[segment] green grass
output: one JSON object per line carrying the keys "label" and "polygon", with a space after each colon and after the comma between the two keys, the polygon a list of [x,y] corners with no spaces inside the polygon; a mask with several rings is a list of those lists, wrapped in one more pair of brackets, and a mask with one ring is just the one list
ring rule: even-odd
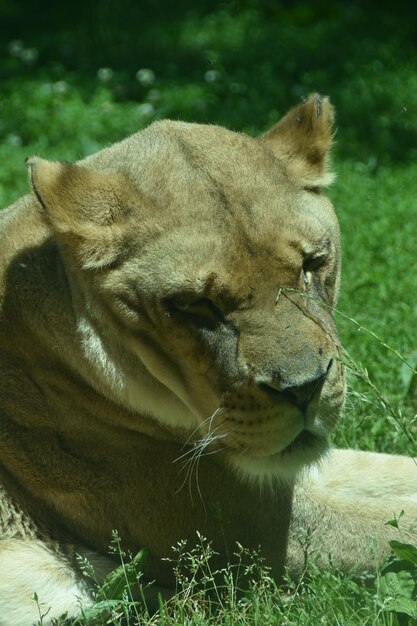
{"label": "green grass", "polygon": [[[218,571],[212,568],[212,550],[204,538],[198,535],[196,539],[197,547],[187,550],[184,543],[178,546],[176,572],[177,587],[175,595],[159,605],[159,610],[148,609],[146,601],[146,585],[141,592],[142,600],[137,602],[139,583],[133,584],[131,565],[120,566],[110,581],[103,587],[98,589],[98,603],[72,624],[72,626],[93,626],[108,624],[115,626],[137,625],[148,626],[205,626],[221,624],[225,626],[281,625],[292,626],[342,625],[347,626],[398,626],[409,623],[403,619],[399,623],[394,612],[387,610],[392,600],[391,594],[384,591],[385,578],[368,576],[353,578],[333,570],[330,561],[327,571],[323,572],[311,563],[299,581],[286,580],[283,586],[278,587],[262,564],[257,555],[240,550],[241,562],[236,565],[246,576],[247,582],[245,589],[237,589],[234,577],[236,569],[230,568]],[[112,593],[106,595],[102,590],[111,588]],[[125,575],[125,585],[121,584]],[[409,621],[410,626],[416,622]]]}
{"label": "green grass", "polygon": [[[415,370],[417,361],[416,326],[417,321],[416,288],[416,256],[415,247],[417,224],[415,205],[415,186],[417,167],[413,164],[400,167],[384,167],[373,173],[357,163],[338,164],[339,179],[330,194],[335,204],[341,224],[343,249],[343,276],[339,310],[373,332],[401,354]],[[373,337],[358,329],[356,325],[336,314],[336,319],[345,346],[353,360],[367,369],[370,378],[392,404],[411,419],[417,411],[411,371],[401,360]],[[345,419],[336,432],[336,440],[338,444],[390,452],[413,452],[405,438],[400,436],[378,401],[376,405],[363,403],[363,397],[359,403],[353,402],[354,412],[348,409]],[[373,402],[366,385],[351,378],[351,390],[363,393]],[[408,430],[415,435],[416,431],[410,421]]]}

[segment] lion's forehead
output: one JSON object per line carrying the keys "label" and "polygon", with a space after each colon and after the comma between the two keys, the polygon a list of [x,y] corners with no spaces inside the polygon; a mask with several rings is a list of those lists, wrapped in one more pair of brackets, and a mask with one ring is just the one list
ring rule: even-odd
{"label": "lion's forehead", "polygon": [[274,156],[256,139],[218,127],[162,121],[113,148],[113,160],[118,154],[118,161],[133,181],[138,195],[133,201],[133,218],[138,226],[130,236],[132,253],[128,266],[130,275],[150,284],[165,282],[168,290],[177,285],[205,283],[208,275],[217,274],[220,283],[239,285],[238,291],[247,291],[254,285],[261,283],[278,288],[280,284],[293,284],[299,273],[303,256],[321,248],[323,241],[335,241],[338,249],[338,228],[332,205],[324,196],[306,191],[289,176],[282,161]]}
{"label": "lion's forehead", "polygon": [[[155,237],[149,237],[145,246],[140,245],[141,234],[139,231],[135,256],[145,262],[159,267],[194,268],[200,271],[207,271],[216,266],[220,266],[231,273],[256,272],[264,268],[270,269],[273,264],[285,270],[299,265],[303,257],[330,248],[332,243],[338,244],[338,236],[337,223],[318,213],[302,211],[301,202],[293,203],[289,202],[281,212],[279,203],[275,204],[275,209],[266,213],[265,206],[261,201],[254,205],[250,215],[238,206],[218,212],[204,211],[204,207],[198,207],[183,216],[178,215],[173,209],[172,215],[161,215],[152,222],[159,235]],[[152,230],[152,223],[148,228]]]}
{"label": "lion's forehead", "polygon": [[289,178],[283,161],[277,159],[256,139],[246,135],[215,126],[166,121],[156,123],[105,151],[86,159],[85,163],[94,167],[107,168],[117,162],[143,190],[160,193],[169,192],[172,196],[185,190],[192,191],[196,194],[208,189],[220,191],[220,187],[237,190],[241,189],[243,194],[248,196],[258,188],[267,187],[279,178],[282,185]]}
{"label": "lion's forehead", "polygon": [[235,220],[255,228],[263,222],[278,222],[284,220],[297,222],[310,205],[316,211],[328,208],[328,202],[325,197],[307,193],[288,173],[285,160],[274,157],[270,151],[255,138],[214,126],[163,121],[155,124],[130,139],[127,146],[120,145],[124,158],[118,159],[134,181],[141,193],[152,199],[152,218],[160,218],[164,212],[178,222],[183,218],[201,222],[214,219],[220,221],[223,227],[232,226]]}
{"label": "lion's forehead", "polygon": [[[175,122],[164,120],[156,123],[122,142],[87,159],[85,164],[105,169],[116,165],[128,174],[138,191],[137,218],[173,230],[182,222],[191,223],[196,228],[209,228],[223,238],[246,227],[258,241],[265,243],[269,230],[273,233],[285,223],[294,230],[309,228],[307,214],[314,213],[313,220],[333,221],[328,201],[324,196],[307,193],[289,173],[285,159],[276,158],[265,145],[255,138],[216,126]],[[144,205],[143,198],[148,200]]]}

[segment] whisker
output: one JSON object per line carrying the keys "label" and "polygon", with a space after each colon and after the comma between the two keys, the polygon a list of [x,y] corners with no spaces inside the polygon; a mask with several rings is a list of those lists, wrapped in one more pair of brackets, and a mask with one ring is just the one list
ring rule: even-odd
{"label": "whisker", "polygon": [[[174,463],[184,458],[189,455],[193,456],[196,451],[201,447],[205,447],[217,438],[223,438],[223,436],[213,434],[224,424],[225,420],[224,420],[219,423],[213,431],[209,432],[201,439],[187,445],[191,447],[178,457],[171,461]],[[214,414],[201,423],[203,424],[209,419],[212,421]],[[184,450],[186,443],[182,447]],[[190,437],[186,440],[189,441]],[[228,436],[225,433],[224,436]]]}
{"label": "whisker", "polygon": [[[179,460],[184,459],[183,467],[181,468],[180,473],[186,468],[186,474],[184,480],[182,484],[179,488],[177,492],[181,490],[188,481],[190,485],[190,494],[192,498],[191,489],[191,480],[192,472],[194,467],[195,461],[208,445],[213,441],[214,441],[216,436],[211,432],[210,435],[205,437],[200,441],[196,442],[195,446],[191,448],[185,453],[173,461],[174,462]],[[188,455],[192,455],[187,459],[184,458]]]}
{"label": "whisker", "polygon": [[[209,441],[205,447],[202,447],[198,454],[194,458],[192,469],[196,468],[195,469],[195,474],[197,489],[199,496],[205,512],[206,512],[206,509],[199,483],[199,465],[202,458],[221,451],[222,450],[217,450],[211,451],[204,453],[205,448],[211,443],[215,440],[224,438],[228,435],[225,433],[220,435],[216,435]],[[190,477],[190,494],[191,492],[191,483],[192,471]]]}
{"label": "whisker", "polygon": [[[192,448],[173,462],[182,459],[184,459],[183,467],[181,468],[181,472],[186,468],[186,474],[182,483],[176,493],[183,489],[186,483],[189,483],[190,496],[192,500],[192,477],[195,468],[196,482],[199,496],[204,506],[204,504],[199,484],[198,474],[199,464],[202,457],[211,455],[221,451],[226,448],[204,452],[206,448],[215,441],[223,439],[227,437],[227,433],[215,434],[215,431],[219,428],[220,424],[215,430],[208,434]],[[191,453],[190,458],[186,459],[183,458]]]}
{"label": "whisker", "polygon": [[214,413],[205,418],[200,424],[198,424],[188,437],[184,443],[182,447],[183,448],[188,444],[190,440],[197,431],[208,422],[209,422],[209,431],[210,431],[213,419],[220,413],[224,411],[224,407],[218,407],[214,412]]}
{"label": "whisker", "polygon": [[[186,464],[192,458],[202,452],[205,448],[216,440],[225,438],[228,434],[226,433],[214,435],[215,431],[213,431],[197,442],[194,443],[192,447],[177,458],[173,460],[173,463],[185,459]],[[189,460],[184,458],[190,455],[191,457]]]}
{"label": "whisker", "polygon": [[[203,452],[200,456],[199,454],[199,458],[201,458],[216,454],[224,451],[230,448],[230,446],[228,446],[223,448],[207,451],[209,452]],[[226,436],[225,434],[224,436]]]}
{"label": "whisker", "polygon": [[[175,463],[182,460],[182,466],[179,473],[185,471],[184,480],[176,492],[179,493],[185,486],[188,481],[191,501],[193,502],[192,487],[192,480],[193,474],[195,474],[197,490],[200,500],[205,508],[203,497],[200,486],[199,477],[199,467],[200,461],[204,456],[209,456],[228,448],[228,446],[224,446],[219,449],[211,450],[207,451],[208,446],[227,437],[228,433],[217,433],[226,420],[226,416],[213,430],[213,422],[215,418],[225,410],[224,407],[218,407],[215,411],[198,425],[188,437],[182,448],[183,451],[186,446],[190,448],[172,461]],[[195,433],[207,424],[208,431],[203,438],[191,443],[190,442]]]}

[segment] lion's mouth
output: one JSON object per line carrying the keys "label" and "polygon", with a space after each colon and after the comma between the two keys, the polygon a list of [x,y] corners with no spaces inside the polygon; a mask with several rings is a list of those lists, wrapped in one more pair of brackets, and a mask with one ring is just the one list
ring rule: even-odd
{"label": "lion's mouth", "polygon": [[301,449],[310,448],[316,446],[318,441],[318,437],[309,430],[303,429],[289,444],[289,445],[282,450],[281,453],[282,454],[292,453]]}
{"label": "lion's mouth", "polygon": [[302,429],[287,446],[276,452],[263,454],[259,454],[260,451],[254,454],[248,450],[246,454],[242,453],[231,456],[232,463],[246,476],[252,478],[256,477],[262,479],[268,476],[292,480],[302,468],[316,462],[326,450],[328,446],[326,437],[320,433],[316,433],[306,429]]}
{"label": "lion's mouth", "polygon": [[262,454],[260,450],[254,455],[248,448],[247,453],[250,458],[267,459],[271,460],[287,461],[287,460],[292,462],[296,459],[304,456],[307,460],[320,454],[323,449],[327,447],[327,438],[304,428],[284,447],[275,452]]}
{"label": "lion's mouth", "polygon": [[277,462],[291,463],[300,462],[301,464],[308,463],[318,458],[327,447],[328,445],[327,438],[304,428],[289,444],[278,452],[272,454],[267,456],[271,461],[275,459]]}

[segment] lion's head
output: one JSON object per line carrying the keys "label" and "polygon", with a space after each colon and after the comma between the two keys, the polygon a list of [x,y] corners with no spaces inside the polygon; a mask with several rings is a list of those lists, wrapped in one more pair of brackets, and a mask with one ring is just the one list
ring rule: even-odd
{"label": "lion's head", "polygon": [[141,429],[141,415],[151,416],[182,441],[197,442],[206,454],[221,449],[224,457],[247,474],[289,476],[303,464],[316,459],[325,448],[327,432],[333,427],[343,401],[344,387],[337,335],[330,311],[337,298],[340,270],[339,229],[331,203],[319,190],[332,179],[326,168],[331,139],[332,109],[328,100],[315,96],[293,109],[263,137],[257,138],[211,126],[162,121],[76,165],[29,158],[32,186],[66,261],[80,344],[86,364],[84,374],[100,391],[131,410],[133,428]]}

